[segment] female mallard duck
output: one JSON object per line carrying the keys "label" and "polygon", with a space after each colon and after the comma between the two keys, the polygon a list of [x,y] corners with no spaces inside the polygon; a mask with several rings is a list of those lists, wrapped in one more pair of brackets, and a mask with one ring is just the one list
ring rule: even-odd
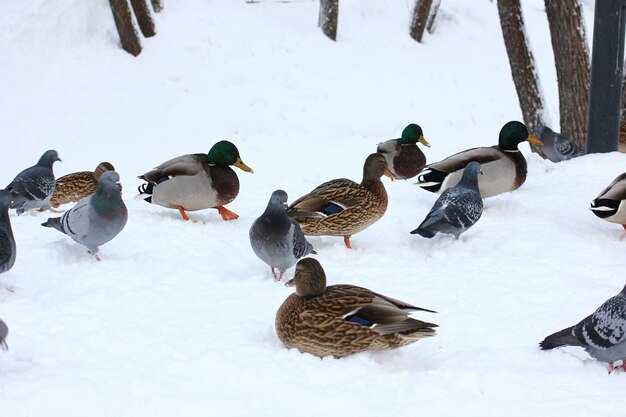
{"label": "female mallard duck", "polygon": [[298,221],[305,235],[320,236],[320,235],[343,236],[346,247],[351,248],[350,236],[367,228],[381,218],[386,211],[388,200],[384,186],[380,180],[387,169],[385,158],[380,154],[376,153],[368,156],[364,164],[363,177],[360,185],[346,178],[332,180],[321,184],[309,193],[294,201],[288,209],[288,215]]}
{"label": "female mallard duck", "polygon": [[75,172],[56,179],[56,184],[54,193],[51,199],[50,205],[57,209],[60,205],[72,202],[77,202],[82,199],[95,193],[98,187],[98,183],[101,175],[107,171],[114,171],[113,165],[107,162],[101,162],[93,172],[87,171]]}
{"label": "female mallard duck", "polygon": [[500,131],[498,145],[490,147],[482,147],[474,148],[452,155],[441,161],[426,166],[422,174],[418,176],[418,186],[435,193],[441,193],[446,189],[458,183],[461,177],[464,168],[471,160],[480,163],[482,174],[479,179],[479,186],[480,194],[484,198],[515,190],[525,182],[527,174],[527,162],[518,148],[518,144],[525,141],[541,145],[541,141],[531,136],[523,123],[516,121],[510,121],[504,125]]}
{"label": "female mallard duck", "polygon": [[223,140],[216,143],[207,154],[200,153],[183,155],[165,162],[148,172],[138,177],[148,182],[139,187],[140,194],[151,194],[144,201],[179,210],[184,220],[189,220],[186,211],[194,211],[209,208],[216,208],[224,220],[233,220],[239,216],[223,206],[234,200],[239,191],[239,182],[236,174],[229,166],[233,165],[248,173],[254,171],[241,160],[238,150],[235,145],[228,141]]}
{"label": "female mallard duck", "polygon": [[[590,209],[598,217],[607,221],[619,224],[626,230],[626,204],[623,203],[626,199],[626,173],[623,173],[616,178],[604,189],[600,193],[591,203]],[[620,239],[626,238],[626,231],[621,235]]]}
{"label": "female mallard duck", "polygon": [[388,140],[378,145],[377,152],[385,156],[389,170],[384,174],[392,179],[408,179],[414,177],[422,170],[426,163],[426,158],[424,154],[417,145],[418,141],[429,148],[430,144],[424,139],[422,128],[416,124],[409,124],[402,132],[401,138]]}
{"label": "female mallard duck", "polygon": [[288,297],[277,311],[275,322],[276,331],[279,338],[286,347],[293,348],[321,357],[331,355],[339,357],[370,350],[383,350],[404,346],[426,337],[434,336],[436,324],[421,321],[409,317],[409,313],[414,310],[425,311],[434,313],[434,311],[419,307],[382,295],[361,287],[350,285],[337,285],[327,286],[325,273],[319,262],[312,258],[304,258],[297,263],[294,277],[286,285],[295,285],[297,291]]}

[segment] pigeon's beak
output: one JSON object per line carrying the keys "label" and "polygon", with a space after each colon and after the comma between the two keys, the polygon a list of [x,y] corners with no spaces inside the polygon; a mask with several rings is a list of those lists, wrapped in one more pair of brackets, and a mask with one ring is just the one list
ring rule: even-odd
{"label": "pigeon's beak", "polygon": [[285,286],[290,287],[291,287],[295,286],[295,281],[293,277],[292,279],[288,280],[285,284]]}
{"label": "pigeon's beak", "polygon": [[418,140],[419,142],[425,146],[430,147],[430,145],[423,136],[420,136]]}
{"label": "pigeon's beak", "polygon": [[538,145],[543,145],[544,143],[542,141],[535,137],[529,135],[527,139],[528,142]]}
{"label": "pigeon's beak", "polygon": [[254,171],[241,160],[242,159],[238,157],[236,161],[233,165],[243,170],[243,171],[253,173]]}
{"label": "pigeon's beak", "polygon": [[62,162],[61,158],[58,157],[54,160],[57,161]]}

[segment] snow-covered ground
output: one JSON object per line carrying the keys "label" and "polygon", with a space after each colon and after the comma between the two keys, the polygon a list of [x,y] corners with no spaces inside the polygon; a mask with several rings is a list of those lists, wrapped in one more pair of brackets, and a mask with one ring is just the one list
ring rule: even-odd
{"label": "snow-covered ground", "polygon": [[[385,182],[391,203],[380,222],[352,238],[353,250],[346,249],[339,237],[310,237],[331,283],[353,283],[440,312],[416,316],[439,324],[438,335],[398,350],[321,359],[282,347],[274,332],[274,312],[293,290],[273,281],[269,268],[252,254],[247,231],[275,189],[286,189],[291,201],[328,179],[343,177],[360,180],[363,162],[379,141],[398,136],[405,124],[419,122],[432,146],[425,151],[430,163],[468,147],[495,144],[501,124],[521,117],[504,47],[495,2],[484,0],[442,1],[435,32],[418,45],[407,35],[412,0],[341,0],[338,43],[327,40],[316,27],[318,1],[247,3],[243,0],[166,0],[163,12],[155,16],[158,36],[143,42],[144,52],[136,59],[120,50],[108,3],[104,0],[3,0],[0,4],[0,135],[3,149],[0,184],[8,184],[20,170],[35,163],[44,150],[56,148],[64,162],[55,164],[56,175],[94,168],[101,160],[113,163],[121,176],[130,219],[123,233],[100,249],[101,263],[64,235],[40,226],[49,214],[10,215],[19,250],[15,268],[0,277],[0,285],[15,287],[15,293],[0,290],[0,317],[10,326],[9,353],[0,353],[0,415],[8,417],[314,415],[526,416],[531,415],[618,416],[625,373],[607,374],[607,367],[574,348],[543,352],[536,345],[548,334],[579,321],[623,287],[624,241],[618,240],[623,228],[598,219],[586,208],[599,191],[624,170],[624,154],[591,155],[555,165],[521,147],[529,162],[529,178],[520,190],[485,200],[485,211],[478,223],[458,240],[442,235],[429,240],[411,234],[437,198],[408,181]],[[214,209],[190,213],[191,222],[183,222],[176,211],[147,204],[136,196],[137,176],[169,158],[185,153],[205,152],[219,139],[232,139],[255,174],[238,171],[242,192],[228,207],[242,217],[225,223]],[[558,121],[557,93],[550,41],[542,0],[524,1],[525,16],[551,119]],[[585,2],[587,25],[591,25],[593,2]]]}

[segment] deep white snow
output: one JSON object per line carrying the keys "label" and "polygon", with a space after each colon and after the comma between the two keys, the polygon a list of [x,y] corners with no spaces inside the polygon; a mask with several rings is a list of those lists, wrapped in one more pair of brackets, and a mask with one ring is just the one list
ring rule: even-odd
{"label": "deep white snow", "polygon": [[[14,269],[0,276],[0,285],[14,287],[14,293],[0,289],[0,317],[10,326],[9,353],[0,353],[0,415],[10,417],[98,417],[390,415],[463,416],[615,416],[621,414],[625,373],[607,374],[607,367],[575,347],[543,353],[536,345],[547,335],[579,321],[624,286],[622,227],[599,220],[586,208],[599,191],[624,170],[624,154],[589,155],[556,165],[521,147],[529,162],[529,178],[520,190],[487,199],[482,219],[458,240],[442,235],[429,240],[410,234],[438,198],[407,181],[385,182],[391,203],[384,218],[352,239],[353,250],[346,249],[339,237],[310,237],[331,283],[353,283],[440,312],[416,316],[439,324],[438,335],[398,350],[321,359],[282,347],[273,330],[276,309],[293,290],[273,281],[269,268],[252,254],[247,231],[275,189],[286,189],[292,201],[325,180],[342,177],[360,180],[363,162],[381,140],[397,137],[408,122],[420,123],[432,147],[424,150],[430,163],[469,147],[495,144],[501,124],[521,117],[500,30],[495,1],[471,0],[442,1],[435,32],[418,45],[407,35],[413,1],[383,0],[341,0],[338,43],[327,40],[317,28],[317,1],[165,0],[165,9],[155,17],[158,36],[143,41],[144,51],[137,59],[120,50],[111,14],[106,0],[3,0],[0,4],[0,132],[2,151],[0,185],[8,184],[20,170],[35,163],[44,150],[56,148],[64,162],[55,164],[55,175],[94,168],[101,160],[113,163],[121,175],[130,220],[121,234],[100,249],[101,263],[64,235],[39,226],[50,214],[10,215],[19,251]],[[232,139],[255,174],[238,171],[242,192],[228,207],[242,217],[225,223],[213,209],[190,213],[191,222],[182,222],[177,211],[150,205],[137,198],[138,175],[176,155],[206,151],[219,139]],[[551,119],[558,120],[558,98],[549,33],[542,0],[523,2],[529,35]],[[586,23],[591,27],[593,2],[585,2]]]}

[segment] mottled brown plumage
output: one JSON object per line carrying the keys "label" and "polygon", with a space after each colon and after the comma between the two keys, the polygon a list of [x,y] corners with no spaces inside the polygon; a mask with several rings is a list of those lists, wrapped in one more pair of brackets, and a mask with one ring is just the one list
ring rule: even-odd
{"label": "mottled brown plumage", "polygon": [[347,247],[350,247],[350,236],[364,230],[382,217],[386,210],[388,202],[387,194],[380,179],[387,170],[387,164],[383,155],[376,153],[368,156],[364,165],[363,178],[360,184],[345,178],[332,180],[322,184],[307,194],[294,201],[288,209],[288,215],[299,222],[305,235],[319,236],[320,235],[343,236]]}
{"label": "mottled brown plumage", "polygon": [[288,297],[277,311],[275,322],[276,331],[279,338],[286,347],[293,348],[321,357],[328,356],[342,357],[356,353],[371,350],[382,350],[400,347],[436,334],[434,329],[438,325],[410,318],[408,313],[412,310],[434,311],[418,307],[371,291],[365,288],[351,285],[338,285],[326,286],[326,277],[323,269],[317,260],[309,257],[299,261],[296,266],[295,277],[286,284],[296,286],[296,292]]}
{"label": "mottled brown plumage", "polygon": [[107,162],[101,162],[93,172],[87,171],[76,172],[60,177],[56,181],[55,191],[51,199],[51,206],[55,208],[59,207],[60,205],[78,201],[95,193],[97,189],[100,177],[105,171],[114,170],[113,165]]}

